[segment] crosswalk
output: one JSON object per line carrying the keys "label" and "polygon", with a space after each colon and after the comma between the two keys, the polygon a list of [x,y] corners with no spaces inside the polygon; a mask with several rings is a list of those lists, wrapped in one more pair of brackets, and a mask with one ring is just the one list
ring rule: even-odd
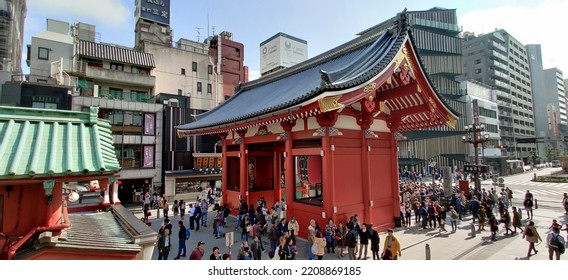
{"label": "crosswalk", "polygon": [[[518,187],[525,187],[529,190],[535,195],[554,196],[558,196],[562,197],[563,193],[568,193],[568,183],[549,183],[543,182],[523,181],[505,180],[504,184],[511,187],[511,189],[514,189],[515,193],[523,194],[527,193],[525,189],[518,189]],[[485,184],[481,183],[484,185],[491,184],[490,180],[489,182],[484,182]]]}

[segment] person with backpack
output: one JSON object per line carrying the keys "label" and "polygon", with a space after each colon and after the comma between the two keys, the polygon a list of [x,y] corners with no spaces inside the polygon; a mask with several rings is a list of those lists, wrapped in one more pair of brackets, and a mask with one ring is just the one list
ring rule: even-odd
{"label": "person with backpack", "polygon": [[178,238],[178,253],[174,260],[180,259],[180,257],[185,257],[186,255],[186,242],[189,238],[189,230],[183,225],[183,221],[179,221],[178,224],[179,229]]}
{"label": "person with backpack", "polygon": [[457,220],[459,219],[459,215],[457,211],[454,208],[454,206],[450,206],[450,223],[452,228],[452,232],[454,232],[454,234],[457,230]]}
{"label": "person with backpack", "polygon": [[355,249],[357,244],[356,237],[356,230],[354,229],[348,229],[344,237],[344,244],[347,248],[347,249],[349,260],[355,260],[356,258],[355,253]]}
{"label": "person with backpack", "polygon": [[523,232],[522,238],[524,238],[528,243],[529,241],[529,246],[527,254],[527,258],[530,258],[531,254],[531,253],[534,249],[534,253],[537,254],[539,252],[536,249],[534,244],[537,242],[541,242],[542,240],[539,234],[534,225],[534,221],[529,221],[529,223],[527,224],[522,232]]}
{"label": "person with backpack", "polygon": [[547,243],[549,251],[549,260],[553,260],[553,256],[555,253],[555,258],[556,260],[560,260],[560,255],[564,253],[565,251],[565,242],[564,238],[560,235],[560,231],[561,227],[562,226],[556,225],[552,227],[552,232],[547,235]]}

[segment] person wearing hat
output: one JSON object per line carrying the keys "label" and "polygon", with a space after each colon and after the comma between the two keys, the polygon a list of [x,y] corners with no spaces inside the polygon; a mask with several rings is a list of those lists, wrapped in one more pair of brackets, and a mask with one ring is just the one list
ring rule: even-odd
{"label": "person wearing hat", "polygon": [[204,244],[206,244],[202,241],[197,242],[197,246],[192,252],[189,258],[191,260],[202,260],[205,251],[204,248]]}
{"label": "person wearing hat", "polygon": [[549,250],[549,260],[553,260],[553,255],[555,254],[556,260],[560,260],[560,255],[564,253],[565,241],[564,239],[560,234],[561,225],[553,224],[552,227],[552,232],[547,235],[547,243]]}

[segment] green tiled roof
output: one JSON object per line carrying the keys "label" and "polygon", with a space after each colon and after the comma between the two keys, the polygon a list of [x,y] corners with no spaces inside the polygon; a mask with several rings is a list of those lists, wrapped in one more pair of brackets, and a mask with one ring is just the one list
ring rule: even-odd
{"label": "green tiled roof", "polygon": [[114,149],[110,125],[107,121],[98,119],[98,107],[91,107],[90,112],[82,112],[28,108],[0,106],[0,180],[5,179],[40,177],[75,176],[80,175],[113,174],[121,170]]}

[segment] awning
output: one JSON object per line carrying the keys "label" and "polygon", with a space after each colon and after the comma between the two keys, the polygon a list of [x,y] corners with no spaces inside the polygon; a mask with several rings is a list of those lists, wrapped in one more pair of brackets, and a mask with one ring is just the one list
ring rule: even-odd
{"label": "awning", "polygon": [[468,162],[467,155],[465,154],[440,154],[440,156],[444,157],[451,160],[459,161],[464,162]]}
{"label": "awning", "polygon": [[464,131],[443,131],[423,130],[418,130],[414,131],[410,131],[402,132],[401,133],[405,138],[406,136],[406,140],[421,140],[435,138],[447,137],[451,136],[464,135],[467,133]]}
{"label": "awning", "polygon": [[426,160],[419,158],[398,158],[398,164],[401,165],[415,165],[423,163]]}

